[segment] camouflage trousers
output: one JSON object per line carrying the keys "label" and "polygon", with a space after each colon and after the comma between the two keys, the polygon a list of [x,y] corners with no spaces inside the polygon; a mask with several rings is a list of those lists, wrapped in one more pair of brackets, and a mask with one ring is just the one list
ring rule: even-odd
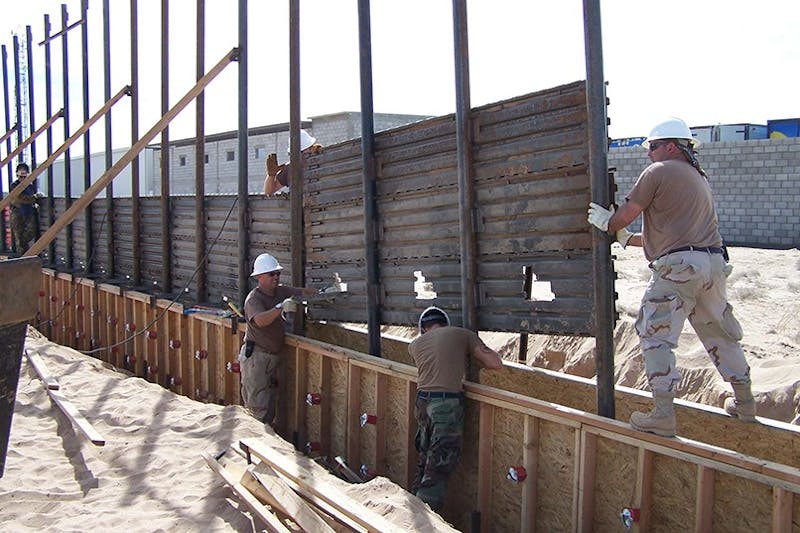
{"label": "camouflage trousers", "polygon": [[418,396],[415,405],[415,414],[418,424],[418,428],[415,439],[415,446],[419,455],[417,471],[412,490],[419,498],[429,504],[435,512],[442,508],[450,476],[457,466],[461,454],[464,422],[464,398],[422,398]]}
{"label": "camouflage trousers", "polygon": [[37,225],[36,215],[34,214],[24,216],[19,214],[18,210],[11,208],[9,219],[13,242],[12,245],[16,252],[21,255],[28,249],[30,243],[36,239]]}
{"label": "camouflage trousers", "polygon": [[674,392],[681,377],[676,365],[675,349],[685,322],[688,319],[716,368],[725,381],[733,383],[750,383],[750,370],[739,342],[743,334],[742,329],[726,297],[726,280],[732,269],[721,255],[698,251],[671,253],[650,263],[652,276],[642,300],[636,326],[648,381],[652,392]]}
{"label": "camouflage trousers", "polygon": [[269,425],[273,425],[276,419],[278,395],[278,383],[277,376],[280,357],[276,354],[270,353],[255,344],[251,356],[244,358],[246,344],[243,344],[240,351],[241,394],[243,403],[247,410],[256,418]]}

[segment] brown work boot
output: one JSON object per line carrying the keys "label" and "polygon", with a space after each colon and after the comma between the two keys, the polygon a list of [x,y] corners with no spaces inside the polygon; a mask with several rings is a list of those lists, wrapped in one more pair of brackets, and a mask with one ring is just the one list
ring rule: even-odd
{"label": "brown work boot", "polygon": [[731,417],[736,417],[745,422],[754,422],[756,413],[756,404],[751,389],[751,383],[732,383],[732,387],[734,392],[734,398],[726,398],[724,404],[724,409]]}
{"label": "brown work boot", "polygon": [[630,420],[631,427],[639,431],[647,432],[666,437],[674,437],[676,434],[676,419],[673,404],[674,394],[668,393],[654,393],[655,407],[649,413],[637,412],[632,413]]}

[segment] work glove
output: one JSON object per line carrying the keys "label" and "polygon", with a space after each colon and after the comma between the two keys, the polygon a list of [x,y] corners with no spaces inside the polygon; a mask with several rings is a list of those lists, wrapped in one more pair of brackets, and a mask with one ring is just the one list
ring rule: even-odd
{"label": "work glove", "polygon": [[605,232],[608,232],[608,224],[614,213],[615,209],[613,205],[610,206],[610,209],[606,209],[598,204],[592,202],[589,204],[588,217],[588,222],[592,225]]}
{"label": "work glove", "polygon": [[622,228],[616,232],[616,239],[619,244],[625,249],[629,241],[634,234],[635,233],[629,232],[626,228]]}
{"label": "work glove", "polygon": [[287,298],[280,304],[282,307],[283,313],[292,313],[297,312],[299,306],[297,302],[292,298]]}
{"label": "work glove", "polygon": [[268,155],[266,164],[267,168],[267,172],[269,176],[275,176],[280,169],[280,167],[277,162],[277,155],[274,153]]}

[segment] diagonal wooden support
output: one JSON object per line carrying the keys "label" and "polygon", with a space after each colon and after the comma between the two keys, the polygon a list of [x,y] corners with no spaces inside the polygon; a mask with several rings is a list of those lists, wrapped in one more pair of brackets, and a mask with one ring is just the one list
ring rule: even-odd
{"label": "diagonal wooden support", "polygon": [[87,121],[71,136],[46,160],[29,174],[25,179],[21,180],[18,186],[11,190],[7,196],[0,201],[0,211],[18,197],[27,186],[35,181],[35,179],[57,159],[98,120],[106,114],[116,102],[117,102],[124,96],[130,94],[130,87],[125,85],[115,96],[108,100],[100,110]]}
{"label": "diagonal wooden support", "polygon": [[62,229],[72,222],[79,212],[85,208],[152,140],[155,136],[162,132],[175,117],[181,111],[202,92],[208,84],[232,62],[238,58],[238,49],[234,48],[191,88],[182,99],[176,104],[145,134],[139,139],[127,153],[123,156],[90,187],[86,190],[79,200],[74,203],[58,219],[28,250],[24,256],[34,256],[43,251]]}
{"label": "diagonal wooden support", "polygon": [[10,128],[7,132],[0,137],[0,143],[2,143],[6,141],[17,129],[18,128],[18,124],[16,124]]}
{"label": "diagonal wooden support", "polygon": [[[43,132],[49,128],[60,118],[65,114],[63,108],[46,121],[43,125],[20,144],[0,162],[0,168],[4,166],[20,153],[38,137]],[[5,139],[5,135],[4,138],[0,139],[1,144]],[[8,132],[13,132],[13,129]]]}

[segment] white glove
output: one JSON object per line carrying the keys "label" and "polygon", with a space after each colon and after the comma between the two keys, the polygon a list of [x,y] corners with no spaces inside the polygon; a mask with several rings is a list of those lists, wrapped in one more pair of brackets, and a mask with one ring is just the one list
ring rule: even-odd
{"label": "white glove", "polygon": [[595,203],[590,203],[588,213],[588,222],[599,229],[606,232],[608,231],[608,224],[614,213],[615,209],[612,204],[608,210]]}
{"label": "white glove", "polygon": [[298,308],[298,304],[293,298],[288,298],[283,301],[281,305],[282,305],[283,313],[290,313],[297,312]]}
{"label": "white glove", "polygon": [[616,239],[619,244],[625,249],[629,241],[634,234],[635,233],[629,232],[626,228],[622,228],[616,232]]}
{"label": "white glove", "polygon": [[245,362],[247,359],[247,358],[244,353],[244,350],[240,350],[240,351],[237,357],[238,362],[241,363]]}

